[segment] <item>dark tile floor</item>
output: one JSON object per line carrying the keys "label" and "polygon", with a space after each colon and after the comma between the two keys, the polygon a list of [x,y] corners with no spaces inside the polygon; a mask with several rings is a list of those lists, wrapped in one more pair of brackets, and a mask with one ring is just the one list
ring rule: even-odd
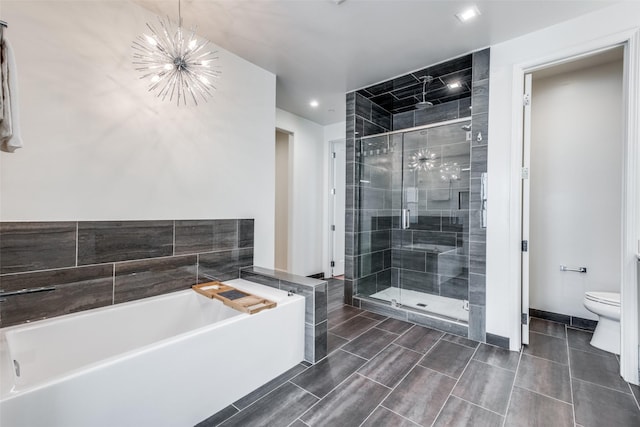
{"label": "dark tile floor", "polygon": [[639,387],[627,384],[618,375],[618,357],[589,346],[590,332],[535,318],[531,322],[530,343],[520,354],[343,305],[340,281],[331,280],[329,284],[329,356],[315,365],[301,364],[204,421],[198,427],[219,426],[340,426],[398,427],[411,426],[583,426],[640,426]]}

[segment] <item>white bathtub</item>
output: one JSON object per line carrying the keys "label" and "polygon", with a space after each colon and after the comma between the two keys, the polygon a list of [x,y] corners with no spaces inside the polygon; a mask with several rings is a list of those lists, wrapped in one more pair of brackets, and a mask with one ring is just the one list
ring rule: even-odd
{"label": "white bathtub", "polygon": [[[0,329],[0,423],[1,427],[148,426],[192,426],[218,411],[302,361],[304,356],[304,298],[241,279],[236,279],[225,283],[278,302],[278,307],[252,315],[241,313],[189,290],[16,326]],[[19,365],[20,377],[15,374]]]}

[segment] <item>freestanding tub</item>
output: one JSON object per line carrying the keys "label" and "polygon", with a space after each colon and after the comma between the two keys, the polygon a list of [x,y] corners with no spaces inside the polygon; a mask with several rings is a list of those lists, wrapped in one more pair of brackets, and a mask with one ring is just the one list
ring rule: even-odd
{"label": "freestanding tub", "polygon": [[191,426],[213,414],[302,361],[304,356],[304,297],[236,278],[225,283],[277,302],[277,307],[251,315],[236,311],[222,304],[189,290],[6,328],[0,330],[0,423],[1,427],[148,426]]}

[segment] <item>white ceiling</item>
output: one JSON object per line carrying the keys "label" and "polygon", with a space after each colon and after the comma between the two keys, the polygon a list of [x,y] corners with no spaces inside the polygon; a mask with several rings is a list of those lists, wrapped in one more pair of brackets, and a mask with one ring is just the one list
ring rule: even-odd
{"label": "white ceiling", "polygon": [[[616,1],[558,0],[482,0],[470,1],[448,0],[347,0],[338,6],[334,0],[182,0],[182,18],[185,27],[198,26],[198,33],[216,44],[277,75],[277,107],[323,125],[343,121],[345,117],[344,93],[357,89],[549,26],[616,3]],[[158,15],[176,18],[178,0],[133,0]],[[475,3],[483,15],[466,24],[460,23],[453,14]],[[309,106],[310,99],[317,99],[320,105],[315,110]]]}

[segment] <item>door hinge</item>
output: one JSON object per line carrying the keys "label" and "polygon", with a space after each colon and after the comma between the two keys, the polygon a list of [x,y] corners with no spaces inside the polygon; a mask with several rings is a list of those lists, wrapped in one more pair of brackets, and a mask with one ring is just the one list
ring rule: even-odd
{"label": "door hinge", "polygon": [[524,179],[529,179],[529,168],[523,167],[521,170],[521,178]]}
{"label": "door hinge", "polygon": [[331,194],[334,195],[336,194],[336,189],[334,188],[331,189]]}
{"label": "door hinge", "polygon": [[521,324],[523,325],[527,325],[528,323],[528,315],[525,313],[521,313]]}
{"label": "door hinge", "polygon": [[521,248],[522,252],[528,252],[528,240],[522,240],[521,244]]}
{"label": "door hinge", "polygon": [[335,225],[331,225],[331,231],[335,231],[336,230],[336,226]]}
{"label": "door hinge", "polygon": [[336,152],[332,152],[332,158],[336,158]]}
{"label": "door hinge", "polygon": [[330,263],[330,267],[335,267],[335,261],[331,261]]}
{"label": "door hinge", "polygon": [[530,106],[531,104],[531,98],[530,94],[524,94],[523,97],[523,106]]}

